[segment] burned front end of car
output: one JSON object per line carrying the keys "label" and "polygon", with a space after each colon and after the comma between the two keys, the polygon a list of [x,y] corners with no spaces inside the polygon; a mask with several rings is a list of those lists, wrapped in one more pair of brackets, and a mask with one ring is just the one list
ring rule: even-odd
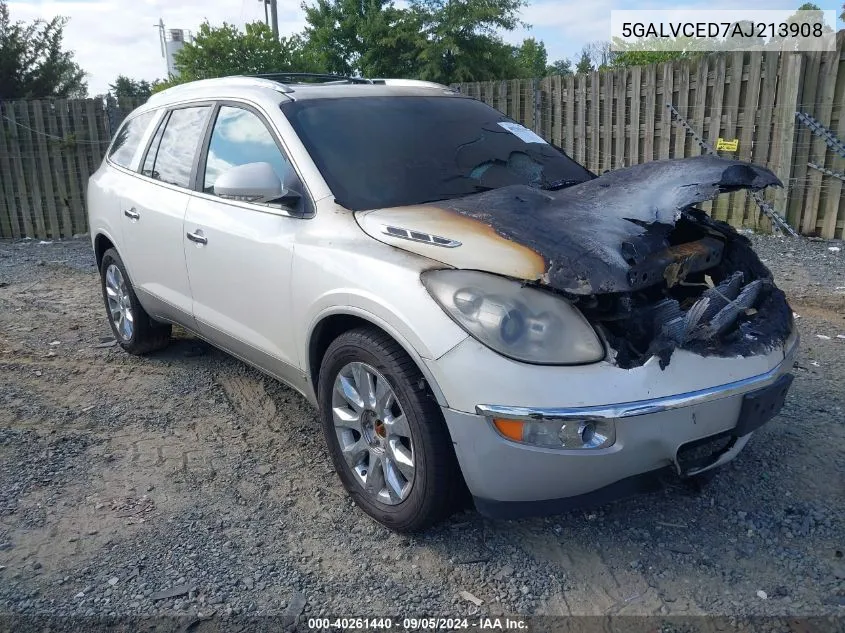
{"label": "burned front end of car", "polygon": [[734,459],[757,430],[781,410],[792,379],[789,373],[797,345],[790,306],[746,237],[698,209],[701,202],[741,190],[758,191],[781,183],[770,170],[746,163],[704,155],[698,158],[651,162],[590,178],[553,190],[518,184],[433,203],[362,212],[357,216],[363,229],[374,238],[435,261],[420,277],[428,293],[470,337],[441,356],[425,362],[449,405],[441,407],[467,485],[480,512],[497,518],[552,513],[633,493],[670,468],[683,477],[694,476]]}
{"label": "burned front end of car", "polygon": [[750,164],[708,156],[698,158],[652,162],[616,171],[554,193],[520,186],[503,188],[440,205],[492,227],[497,234],[541,255],[545,268],[537,278],[524,281],[562,295],[578,308],[604,337],[615,365],[625,369],[636,367],[656,356],[665,369],[676,349],[686,349],[702,356],[736,357],[765,353],[785,343],[793,328],[792,312],[784,295],[753,250],[749,240],[727,224],[710,219],[696,204],[742,189],[754,191],[782,184],[770,170]]}
{"label": "burned front end of car", "polygon": [[725,224],[712,221],[701,210],[685,209],[673,227],[656,225],[665,232],[666,248],[640,257],[629,241],[622,244],[622,252],[629,267],[629,291],[570,296],[571,300],[602,333],[615,355],[615,364],[626,369],[640,365],[652,357],[659,357],[661,368],[667,366],[675,349],[685,349],[703,356],[747,356],[767,352],[784,343],[793,329],[793,316],[784,294],[775,284],[770,273],[751,248],[749,240]]}

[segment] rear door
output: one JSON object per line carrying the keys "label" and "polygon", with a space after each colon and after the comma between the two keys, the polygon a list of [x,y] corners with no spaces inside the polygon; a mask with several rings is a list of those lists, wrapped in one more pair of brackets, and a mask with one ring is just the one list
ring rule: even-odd
{"label": "rear door", "polygon": [[164,113],[141,161],[140,174],[137,185],[127,189],[122,196],[122,210],[124,257],[134,287],[143,305],[152,315],[183,323],[191,323],[192,302],[184,254],[184,218],[196,169],[196,160],[207,121],[213,108],[210,104],[173,107]]}
{"label": "rear door", "polygon": [[[300,373],[293,328],[290,323],[290,275],[296,234],[305,221],[310,204],[275,132],[261,112],[244,104],[226,103],[219,106],[200,165],[195,193],[189,203],[185,223],[185,255],[193,298],[193,313],[198,330],[205,338],[283,379],[294,382]],[[218,197],[214,191],[215,180],[228,168],[254,162],[268,162],[284,184],[302,194],[298,204],[287,206],[280,203],[255,203]]]}

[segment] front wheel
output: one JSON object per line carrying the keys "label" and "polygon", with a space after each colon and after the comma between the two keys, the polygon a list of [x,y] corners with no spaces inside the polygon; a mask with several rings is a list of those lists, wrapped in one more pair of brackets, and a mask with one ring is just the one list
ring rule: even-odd
{"label": "front wheel", "polygon": [[375,328],[360,328],[341,334],[328,348],[320,368],[318,394],[322,426],[335,468],[346,490],[363,511],[387,527],[400,532],[417,532],[450,515],[463,489],[463,485],[449,435],[439,407],[426,388],[422,375],[413,361],[395,341]]}

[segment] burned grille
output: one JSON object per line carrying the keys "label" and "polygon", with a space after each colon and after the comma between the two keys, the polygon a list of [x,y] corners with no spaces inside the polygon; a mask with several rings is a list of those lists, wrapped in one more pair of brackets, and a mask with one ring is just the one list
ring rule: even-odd
{"label": "burned grille", "polygon": [[740,315],[752,309],[760,295],[766,280],[758,279],[746,285],[742,286],[743,276],[742,272],[736,272],[718,285],[707,290],[688,310],[684,311],[677,300],[667,298],[655,305],[653,311],[654,329],[661,337],[679,346],[691,341],[711,339],[723,333],[732,326]]}

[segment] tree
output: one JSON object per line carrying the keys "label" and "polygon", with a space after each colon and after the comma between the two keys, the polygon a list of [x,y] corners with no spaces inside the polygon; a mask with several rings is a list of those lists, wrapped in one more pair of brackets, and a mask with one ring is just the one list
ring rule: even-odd
{"label": "tree", "polygon": [[535,78],[542,77],[547,74],[547,52],[543,41],[537,41],[532,37],[524,40],[521,46],[515,49],[516,60],[520,76],[528,78]]}
{"label": "tree", "polygon": [[445,83],[476,81],[513,77],[517,76],[518,70],[513,47],[506,44],[498,33],[502,31],[510,31],[524,24],[519,20],[519,12],[526,0],[410,0],[410,10],[416,15],[424,41],[418,57],[420,78]]}
{"label": "tree", "polygon": [[566,58],[558,59],[546,68],[546,75],[556,75],[567,76],[573,74],[571,59]]}
{"label": "tree", "polygon": [[125,97],[141,99],[148,99],[152,92],[152,87],[150,83],[145,80],[137,81],[128,77],[120,74],[116,79],[114,83],[109,85],[109,94],[116,98],[121,98]]}
{"label": "tree", "polygon": [[184,45],[176,54],[174,60],[178,75],[151,88],[153,92],[179,83],[223,76],[280,72],[315,71],[315,62],[306,56],[302,38],[296,35],[277,39],[266,24],[259,22],[246,24],[243,31],[227,23],[215,28],[205,21],[200,27],[193,41]]}
{"label": "tree", "polygon": [[611,41],[595,41],[588,44],[582,49],[587,52],[594,68],[601,70],[605,69],[611,66],[616,53],[612,49]]}
{"label": "tree", "polygon": [[314,5],[303,4],[307,25],[303,34],[307,53],[324,71],[346,75],[357,75],[375,77],[394,77],[411,76],[415,74],[421,39],[418,22],[412,12],[395,8],[391,0],[318,0]]}
{"label": "tree", "polygon": [[0,0],[0,99],[15,99],[83,97],[87,94],[86,74],[74,61],[72,52],[62,50],[63,30],[68,20],[58,15],[49,21],[36,20],[30,24],[11,20],[6,0]]}
{"label": "tree", "polygon": [[594,67],[590,55],[589,51],[586,47],[582,50],[581,55],[575,69],[576,74],[580,74],[591,73],[594,69]]}

